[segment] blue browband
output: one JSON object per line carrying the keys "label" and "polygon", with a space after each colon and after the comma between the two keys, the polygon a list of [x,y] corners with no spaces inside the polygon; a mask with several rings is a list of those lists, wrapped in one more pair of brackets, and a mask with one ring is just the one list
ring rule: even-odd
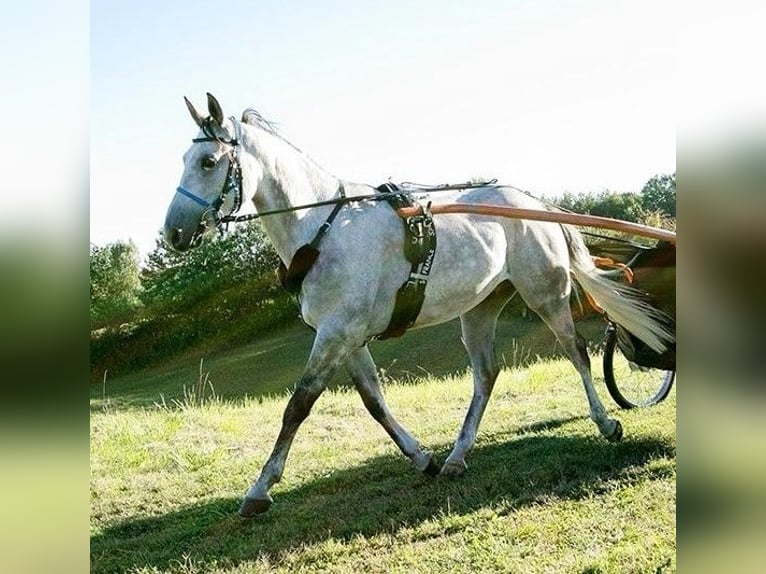
{"label": "blue browband", "polygon": [[179,186],[176,190],[176,192],[187,197],[203,207],[209,208],[213,205],[206,200],[192,193],[184,188]]}

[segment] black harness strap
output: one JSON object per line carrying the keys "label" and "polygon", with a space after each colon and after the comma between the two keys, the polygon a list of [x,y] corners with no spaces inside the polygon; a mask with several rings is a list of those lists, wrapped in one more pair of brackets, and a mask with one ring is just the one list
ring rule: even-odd
{"label": "black harness strap", "polygon": [[[409,276],[397,292],[394,309],[388,326],[385,331],[373,337],[373,339],[385,339],[400,336],[415,323],[424,302],[426,286],[436,250],[436,234],[432,215],[426,207],[420,214],[403,218],[404,230],[404,255],[411,265]],[[278,277],[283,287],[289,292],[297,296],[300,292],[302,283],[314,264],[319,255],[319,246],[345,202],[338,202],[311,242],[300,247],[295,253],[288,268],[281,262],[278,271]],[[405,193],[399,193],[399,189],[393,183],[387,183],[376,188],[380,193],[380,199],[387,202],[395,210],[404,207],[411,207],[417,204]],[[342,183],[339,191],[341,198],[346,198]]]}
{"label": "black harness strap", "polygon": [[[411,266],[409,277],[397,291],[394,309],[388,326],[385,331],[372,338],[378,340],[401,336],[410,327],[415,323],[423,304],[428,277],[431,269],[436,249],[436,233],[432,216],[426,207],[420,214],[403,219],[405,235],[404,253]],[[398,193],[399,188],[390,182],[376,188],[394,210],[415,205],[408,194]]]}
{"label": "black harness strap", "polygon": [[[335,204],[334,208],[326,220],[320,227],[311,243],[302,245],[295,253],[288,268],[281,261],[277,272],[280,282],[287,291],[294,295],[298,295],[303,282],[319,255],[319,246],[344,204],[340,202]],[[339,188],[340,197],[345,198],[345,191],[341,181]]]}

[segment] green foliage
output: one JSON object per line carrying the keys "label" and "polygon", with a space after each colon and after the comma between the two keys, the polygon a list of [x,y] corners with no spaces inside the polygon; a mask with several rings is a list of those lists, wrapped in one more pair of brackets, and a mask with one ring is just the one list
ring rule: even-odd
{"label": "green foliage", "polygon": [[665,220],[676,216],[676,175],[671,175],[657,175],[651,178],[644,186],[640,194],[628,192],[618,192],[606,190],[596,193],[565,193],[561,196],[553,198],[542,198],[566,210],[584,214],[588,214],[634,222],[645,222],[649,220]]}
{"label": "green foliage", "polygon": [[91,328],[117,325],[130,319],[141,304],[139,297],[141,290],[141,283],[139,275],[139,261],[137,247],[131,242],[118,241],[102,247],[90,244],[90,314]]}
{"label": "green foliage", "polygon": [[676,218],[676,173],[671,174],[657,175],[651,178],[644,186],[641,192],[641,202],[643,209],[647,212],[658,212],[667,217]]}
{"label": "green foliage", "polygon": [[238,226],[222,236],[218,235],[195,249],[182,253],[169,250],[162,239],[158,239],[154,250],[149,255],[141,277],[144,288],[142,299],[145,305],[178,310],[192,307],[201,300],[223,291],[273,272],[278,264],[278,257],[259,224],[253,223]]}
{"label": "green foliage", "polygon": [[222,237],[217,237],[186,253],[178,253],[168,249],[162,240],[158,240],[155,249],[149,254],[145,268],[140,272],[142,309],[140,313],[134,313],[129,324],[95,333],[91,336],[91,381],[99,381],[105,370],[124,373],[145,367],[202,345],[208,351],[249,340],[260,331],[293,319],[297,314],[293,301],[278,284],[274,271],[278,263],[278,258],[258,223],[238,227]]}
{"label": "green foliage", "polygon": [[564,209],[578,213],[587,214],[634,222],[639,221],[642,215],[642,205],[640,196],[633,193],[624,193],[605,190],[594,194],[578,194],[566,193],[552,202]]}

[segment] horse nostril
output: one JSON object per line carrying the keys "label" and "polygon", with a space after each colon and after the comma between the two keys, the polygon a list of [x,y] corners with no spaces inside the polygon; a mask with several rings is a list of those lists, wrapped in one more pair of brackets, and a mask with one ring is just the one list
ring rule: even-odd
{"label": "horse nostril", "polygon": [[181,239],[182,230],[177,228],[173,228],[167,231],[166,238],[172,247],[176,247]]}

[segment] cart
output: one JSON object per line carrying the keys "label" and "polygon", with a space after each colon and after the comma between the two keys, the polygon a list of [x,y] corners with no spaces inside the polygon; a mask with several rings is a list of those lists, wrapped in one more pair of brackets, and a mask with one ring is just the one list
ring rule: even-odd
{"label": "cart", "polygon": [[[675,381],[676,367],[676,356],[675,343],[661,354],[654,351],[614,322],[608,319],[603,360],[604,378],[609,393],[619,406],[626,409],[649,406],[659,403],[667,397]],[[675,320],[675,299],[676,249],[673,243],[661,241],[652,247],[643,247],[630,243],[614,241],[608,241],[590,245],[591,253],[598,257],[607,258],[627,266],[632,274],[632,286],[646,293],[651,303]]]}

